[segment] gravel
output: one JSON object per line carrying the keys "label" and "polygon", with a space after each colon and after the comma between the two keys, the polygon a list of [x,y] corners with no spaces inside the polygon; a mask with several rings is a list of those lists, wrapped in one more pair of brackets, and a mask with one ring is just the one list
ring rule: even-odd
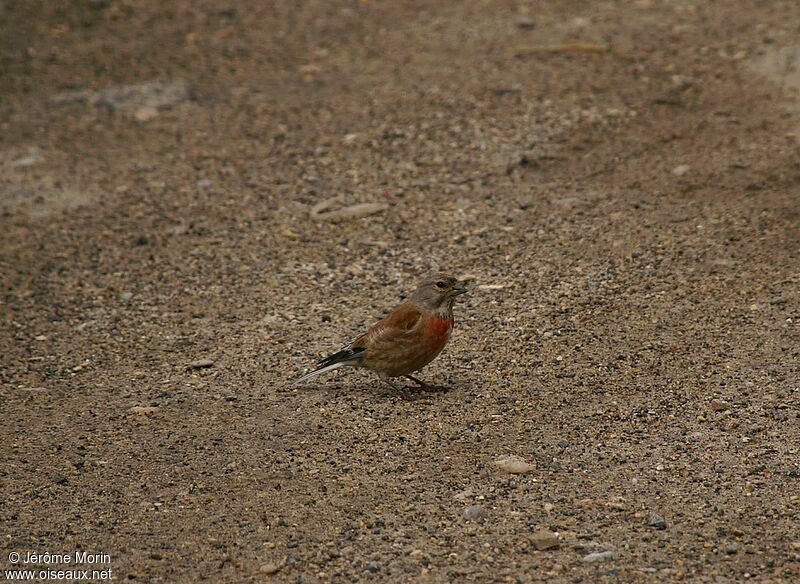
{"label": "gravel", "polygon": [[[636,580],[653,568],[652,579],[720,582],[797,580],[797,523],[800,309],[797,139],[800,117],[791,63],[800,7],[796,2],[633,2],[620,12],[600,3],[396,2],[329,1],[164,3],[142,2],[6,2],[0,39],[0,403],[4,549],[109,552],[116,581],[152,582],[335,581],[553,581]],[[303,369],[384,314],[426,273],[440,269],[471,276],[449,346],[419,377],[452,390],[405,403],[365,371],[334,372],[302,388],[291,385]],[[333,200],[321,213],[351,209],[336,221],[311,219],[312,208]],[[523,472],[507,472],[494,462],[512,454]],[[651,512],[667,519],[665,529],[647,523]],[[462,515],[473,504],[485,510],[477,520]]]}

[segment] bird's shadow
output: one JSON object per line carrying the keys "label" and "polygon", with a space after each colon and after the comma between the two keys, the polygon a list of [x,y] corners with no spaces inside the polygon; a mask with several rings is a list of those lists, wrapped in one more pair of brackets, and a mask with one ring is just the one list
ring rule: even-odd
{"label": "bird's shadow", "polygon": [[456,390],[452,388],[447,391],[426,391],[413,384],[401,386],[408,392],[410,399],[403,396],[382,383],[357,382],[352,384],[346,383],[331,383],[327,384],[298,386],[298,389],[314,392],[323,392],[332,399],[345,395],[356,395],[363,399],[372,403],[409,403],[430,404],[440,401],[444,401],[444,397]]}

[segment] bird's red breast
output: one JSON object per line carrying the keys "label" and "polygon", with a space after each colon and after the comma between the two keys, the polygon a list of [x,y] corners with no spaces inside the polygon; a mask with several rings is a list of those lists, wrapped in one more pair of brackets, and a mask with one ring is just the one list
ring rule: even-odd
{"label": "bird's red breast", "polygon": [[427,341],[433,346],[443,346],[448,340],[454,325],[454,319],[452,318],[446,319],[432,314],[427,329]]}

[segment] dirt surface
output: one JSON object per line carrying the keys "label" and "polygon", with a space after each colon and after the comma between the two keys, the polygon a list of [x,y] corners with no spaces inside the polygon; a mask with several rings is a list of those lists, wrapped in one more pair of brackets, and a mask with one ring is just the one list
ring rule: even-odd
{"label": "dirt surface", "polygon": [[[110,558],[81,568],[112,568],[115,581],[172,582],[311,581],[668,581],[798,581],[800,570],[800,80],[800,4],[794,2],[645,0],[626,2],[290,0],[259,3],[241,1],[4,0],[0,2],[0,390],[1,569],[11,568],[8,553],[106,553]],[[427,381],[450,384],[452,392],[413,402],[401,401],[366,372],[335,372],[299,389],[290,382],[394,306],[427,273],[438,268],[466,278],[472,291],[456,308],[457,329],[445,353],[421,373]],[[312,206],[334,197],[340,206],[377,202],[388,209],[337,222],[311,219]],[[510,455],[525,460],[511,474],[495,463]],[[37,561],[17,567],[65,568]]]}

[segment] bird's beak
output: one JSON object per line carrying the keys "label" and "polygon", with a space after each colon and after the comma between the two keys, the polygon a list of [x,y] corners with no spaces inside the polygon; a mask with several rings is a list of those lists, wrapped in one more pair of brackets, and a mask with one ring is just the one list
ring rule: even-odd
{"label": "bird's beak", "polygon": [[459,283],[454,286],[452,290],[454,295],[460,295],[466,293],[468,291],[466,287],[462,284]]}

